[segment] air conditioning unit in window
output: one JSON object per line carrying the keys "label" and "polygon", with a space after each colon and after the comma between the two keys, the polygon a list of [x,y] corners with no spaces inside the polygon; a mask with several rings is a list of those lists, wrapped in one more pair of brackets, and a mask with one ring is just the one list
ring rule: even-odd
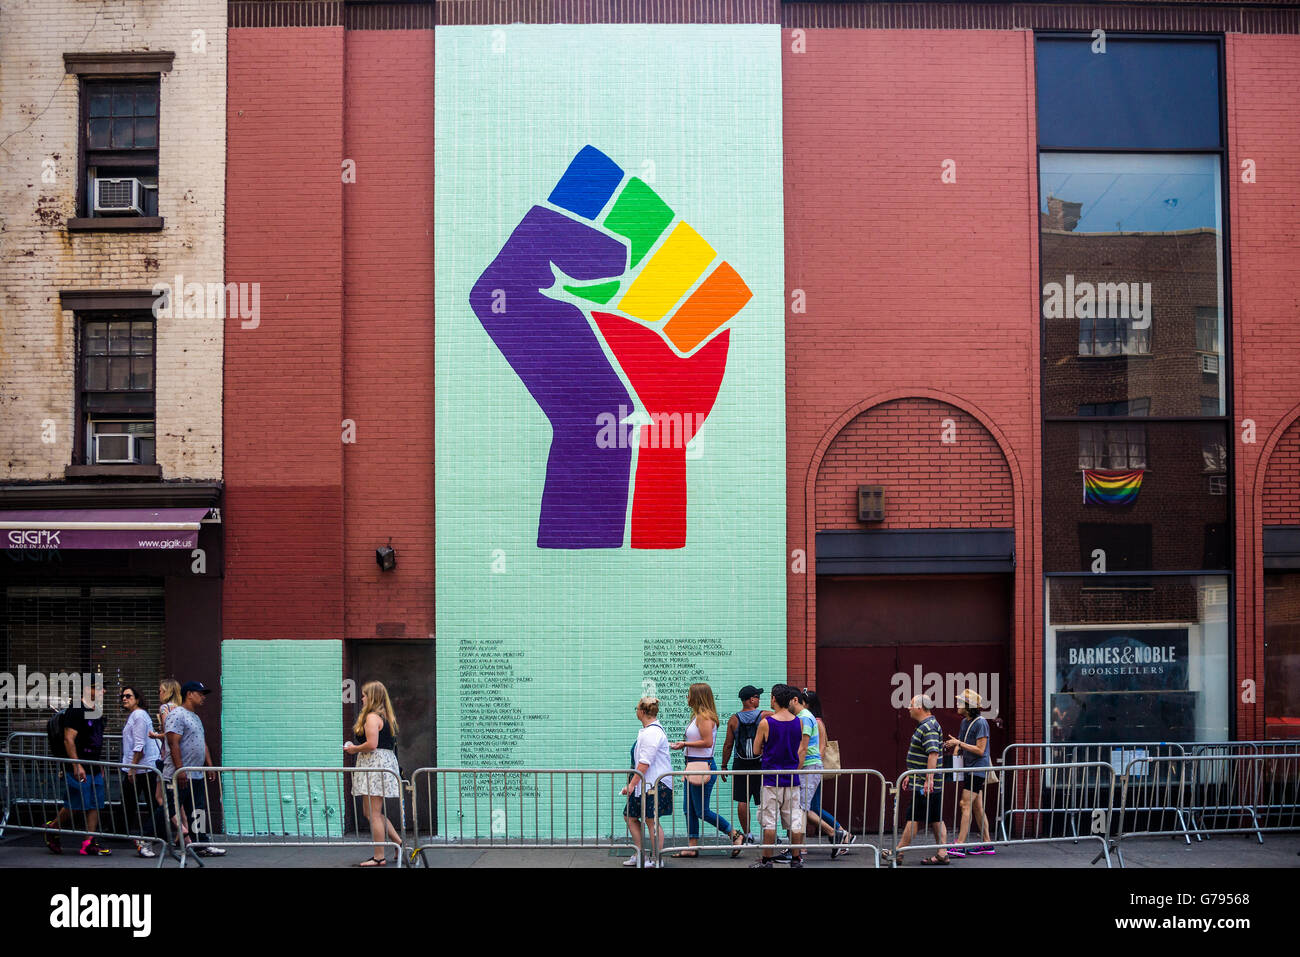
{"label": "air conditioning unit in window", "polygon": [[1201,354],[1201,370],[1203,374],[1212,375],[1217,375],[1219,372],[1219,356],[1216,354]]}
{"label": "air conditioning unit in window", "polygon": [[145,186],[136,178],[95,178],[94,182],[94,197],[93,208],[96,213],[131,214],[143,216],[143,198]]}
{"label": "air conditioning unit in window", "polygon": [[101,464],[124,464],[139,463],[139,452],[134,435],[118,433],[95,433],[93,437],[95,462]]}

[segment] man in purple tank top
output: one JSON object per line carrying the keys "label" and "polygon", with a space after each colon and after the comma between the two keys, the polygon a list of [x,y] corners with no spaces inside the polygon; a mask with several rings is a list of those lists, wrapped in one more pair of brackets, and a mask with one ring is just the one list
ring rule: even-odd
{"label": "man in purple tank top", "polygon": [[791,867],[803,867],[801,849],[803,842],[805,826],[797,771],[802,764],[810,740],[797,716],[789,709],[796,692],[789,685],[777,685],[772,692],[774,713],[761,719],[754,743],[754,753],[759,756],[764,770],[760,819],[763,835],[762,858],[750,867],[772,867],[778,815],[789,834],[793,845]]}

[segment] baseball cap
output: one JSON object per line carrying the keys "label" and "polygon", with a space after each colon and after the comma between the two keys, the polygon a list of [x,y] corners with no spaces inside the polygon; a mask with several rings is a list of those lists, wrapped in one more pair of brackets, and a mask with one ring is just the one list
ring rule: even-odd
{"label": "baseball cap", "polygon": [[743,701],[762,694],[764,689],[755,687],[751,685],[746,685],[739,691],[739,699]]}
{"label": "baseball cap", "polygon": [[199,681],[190,681],[182,685],[181,692],[182,696],[192,692],[197,692],[206,694],[211,693],[211,689]]}

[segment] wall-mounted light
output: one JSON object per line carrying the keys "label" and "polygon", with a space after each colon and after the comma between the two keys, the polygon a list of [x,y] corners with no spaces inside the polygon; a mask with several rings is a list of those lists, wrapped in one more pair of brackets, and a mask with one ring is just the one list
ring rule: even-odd
{"label": "wall-mounted light", "polygon": [[396,558],[395,551],[391,545],[391,537],[388,544],[377,548],[375,556],[379,568],[384,572],[393,570],[396,565]]}

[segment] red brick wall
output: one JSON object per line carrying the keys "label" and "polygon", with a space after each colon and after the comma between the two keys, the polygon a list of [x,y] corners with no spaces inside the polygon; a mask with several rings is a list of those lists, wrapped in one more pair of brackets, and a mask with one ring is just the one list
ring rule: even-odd
{"label": "red brick wall", "polygon": [[342,192],[339,169],[342,152],[342,28],[229,30],[226,279],[261,284],[261,314],[258,328],[242,329],[238,318],[226,320],[224,406],[227,541],[223,601],[224,638],[339,637],[343,623],[342,446]]}
{"label": "red brick wall", "polygon": [[[1012,480],[1004,456],[990,433],[973,417],[945,403],[927,399],[907,399],[878,405],[858,416],[835,436],[821,461],[816,484],[817,530],[864,528],[858,520],[857,487],[862,484],[885,486],[886,521],[864,527],[893,529],[930,528],[1012,527],[1014,520]],[[951,444],[943,442],[946,420],[951,420]]]}
{"label": "red brick wall", "polygon": [[1269,457],[1267,470],[1264,481],[1262,525],[1300,525],[1300,422],[1294,422],[1284,431]]}
{"label": "red brick wall", "polygon": [[[1013,627],[1017,736],[1024,741],[1041,732],[1041,583],[1037,558],[1039,367],[1036,203],[1032,36],[1026,31],[808,30],[805,53],[791,52],[791,31],[783,32],[786,268],[787,291],[804,290],[807,313],[787,315],[788,548],[807,553],[806,573],[790,569],[788,610],[788,669],[792,678],[815,681],[814,537],[819,500],[813,477],[836,431],[879,401],[922,396],[958,407],[987,427],[1007,457],[1014,486],[1011,501],[1017,548]],[[941,163],[956,161],[956,184],[941,183]]]}
{"label": "red brick wall", "polygon": [[[357,443],[344,446],[346,637],[388,636],[431,637],[434,631],[434,371],[433,300],[434,42],[432,30],[347,31],[344,155],[356,162],[356,182],[344,185],[345,326],[344,331],[343,402],[346,416],[357,422]],[[395,570],[383,574],[374,560],[374,549],[390,538],[398,556]]]}
{"label": "red brick wall", "polygon": [[[433,634],[433,31],[350,31],[328,28],[230,30],[228,279],[262,283],[262,324],[255,330],[227,324],[226,378],[227,490],[229,533],[225,593],[226,637],[427,637]],[[396,571],[381,574],[373,550],[391,539],[399,559]],[[342,160],[355,161],[356,182],[342,183]],[[355,422],[355,443],[342,443],[344,419]]]}
{"label": "red brick wall", "polygon": [[[1291,436],[1281,437],[1300,410],[1300,395],[1295,370],[1300,357],[1300,311],[1294,279],[1296,261],[1300,261],[1300,224],[1296,216],[1295,185],[1300,178],[1300,76],[1300,36],[1228,34],[1226,48],[1227,105],[1229,126],[1230,210],[1235,411],[1236,559],[1237,585],[1237,678],[1263,681],[1263,615],[1262,524],[1273,523],[1273,498],[1266,507],[1264,487],[1273,481],[1274,468],[1269,464],[1267,481],[1260,467],[1266,455],[1280,456],[1279,481],[1286,475]],[[1255,704],[1239,701],[1237,732],[1242,737],[1264,737],[1264,721],[1261,694]],[[1256,183],[1243,183],[1241,165],[1247,158],[1255,162]],[[1243,422],[1252,419],[1256,435],[1254,443],[1243,442]]]}

